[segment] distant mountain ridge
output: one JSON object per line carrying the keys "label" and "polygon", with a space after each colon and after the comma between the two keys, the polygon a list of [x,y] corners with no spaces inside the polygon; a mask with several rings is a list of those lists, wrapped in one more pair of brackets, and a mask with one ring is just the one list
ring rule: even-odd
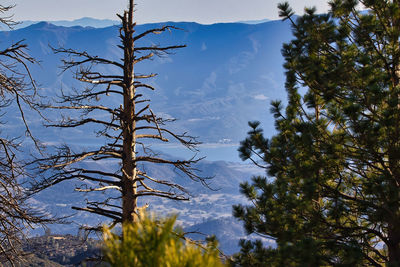
{"label": "distant mountain ridge", "polygon": [[48,21],[33,21],[29,20],[23,21],[19,24],[14,27],[14,30],[21,29],[40,22],[47,22],[57,26],[71,27],[75,26],[88,27],[99,28],[103,28],[115,25],[119,25],[121,23],[117,20],[101,19],[97,19],[88,17],[84,17],[79,19],[74,20],[70,20]]}
{"label": "distant mountain ridge", "polygon": [[[83,17],[83,18],[72,20],[67,20],[45,21],[38,21],[26,20],[22,21],[18,24],[11,30],[21,29],[40,22],[47,22],[57,26],[69,27],[78,26],[84,27],[103,28],[115,25],[119,25],[120,21],[116,20],[104,19],[99,19],[88,17]],[[259,20],[251,20],[232,22],[232,23],[255,24],[259,24],[272,21],[268,19],[261,19]],[[1,29],[6,31],[10,29],[8,29]],[[218,24],[217,22],[213,24]]]}

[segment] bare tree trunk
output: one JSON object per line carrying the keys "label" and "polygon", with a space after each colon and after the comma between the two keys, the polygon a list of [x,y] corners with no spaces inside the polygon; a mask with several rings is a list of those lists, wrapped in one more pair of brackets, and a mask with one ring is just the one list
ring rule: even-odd
{"label": "bare tree trunk", "polygon": [[[112,190],[118,190],[118,197],[110,197],[105,195],[105,199],[101,201],[87,200],[86,207],[71,207],[76,210],[84,211],[107,217],[113,220],[113,226],[117,223],[131,223],[138,219],[137,199],[147,197],[159,197],[177,200],[188,200],[188,191],[168,177],[164,179],[157,177],[151,177],[142,166],[142,164],[159,164],[171,166],[177,171],[191,179],[207,185],[204,178],[196,174],[197,170],[192,166],[201,159],[192,158],[188,160],[170,160],[162,157],[151,151],[144,140],[153,140],[159,142],[169,142],[171,138],[192,151],[198,143],[195,138],[185,134],[177,134],[165,127],[165,123],[171,121],[157,116],[150,108],[149,99],[144,98],[141,90],[155,90],[154,86],[144,83],[146,79],[152,78],[156,74],[135,74],[134,69],[135,64],[150,59],[154,56],[166,55],[172,50],[185,47],[185,45],[160,46],[156,45],[136,45],[137,41],[150,35],[157,34],[177,28],[173,26],[164,26],[147,30],[135,35],[134,10],[134,0],[129,0],[128,10],[122,15],[118,15],[122,23],[119,36],[122,44],[118,46],[124,53],[118,61],[70,49],[54,49],[55,53],[61,53],[69,55],[74,60],[65,60],[63,70],[79,68],[76,72],[76,78],[80,81],[92,85],[91,90],[84,89],[78,92],[62,96],[60,103],[68,103],[55,106],[51,105],[44,105],[45,108],[82,111],[81,117],[62,120],[54,124],[47,124],[48,127],[72,128],[95,123],[101,130],[95,131],[96,137],[104,140],[106,144],[89,151],[73,152],[67,145],[59,148],[58,153],[47,158],[34,161],[40,165],[40,178],[38,182],[31,190],[35,192],[66,180],[78,179],[90,182],[92,185],[84,185],[75,189],[80,192],[104,192]],[[97,161],[105,160],[110,158],[118,161],[121,167],[111,172],[79,166],[81,160],[92,159]],[[97,101],[111,96],[120,98],[122,103],[118,106],[114,106],[106,101],[102,104],[92,104],[91,99],[95,96]],[[119,70],[119,74],[112,74],[90,68],[97,65],[110,66]],[[109,120],[99,119],[90,115],[92,111],[103,113]],[[144,147],[139,153],[136,149],[137,143]],[[90,230],[98,230],[102,227],[91,227]]]}
{"label": "bare tree trunk", "polygon": [[133,222],[135,217],[134,214],[136,212],[137,204],[137,200],[136,196],[137,190],[137,184],[136,179],[137,175],[136,160],[136,136],[135,105],[135,96],[136,92],[134,82],[134,42],[133,37],[134,27],[133,22],[134,0],[129,0],[129,11],[124,13],[124,33],[125,31],[124,42],[124,85],[126,92],[124,92],[124,102],[122,123],[126,123],[123,133],[123,185],[123,193],[122,197],[123,207],[123,222]]}

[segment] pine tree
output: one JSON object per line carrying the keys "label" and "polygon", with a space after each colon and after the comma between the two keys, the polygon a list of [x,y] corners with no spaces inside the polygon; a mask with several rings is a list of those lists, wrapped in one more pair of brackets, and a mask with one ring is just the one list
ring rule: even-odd
{"label": "pine tree", "polygon": [[[164,126],[172,120],[159,117],[150,107],[150,100],[146,99],[144,90],[155,91],[155,87],[143,82],[156,74],[140,74],[134,71],[138,64],[155,56],[165,55],[176,49],[186,47],[182,45],[160,46],[143,41],[146,37],[177,29],[173,26],[162,26],[136,33],[134,18],[134,1],[130,0],[126,11],[121,16],[120,38],[121,44],[114,48],[122,50],[121,60],[114,60],[71,49],[57,48],[54,52],[69,55],[69,59],[64,60],[64,70],[76,69],[76,79],[90,86],[74,90],[71,94],[63,93],[59,102],[60,106],[44,105],[49,109],[69,111],[83,111],[77,118],[66,113],[61,121],[46,126],[51,127],[70,128],[95,125],[97,142],[101,141],[105,144],[92,150],[74,151],[67,145],[60,148],[56,154],[45,159],[40,159],[35,162],[39,164],[43,178],[32,190],[41,190],[61,182],[74,179],[84,181],[85,185],[79,186],[76,190],[85,193],[94,192],[105,193],[103,201],[87,201],[86,207],[72,207],[76,210],[84,211],[107,217],[115,223],[132,223],[138,219],[138,198],[155,196],[175,200],[188,200],[188,191],[168,177],[150,177],[142,163],[170,165],[179,173],[193,180],[204,182],[203,178],[197,175],[193,165],[200,159],[174,160],[163,158],[151,150],[147,140],[166,142],[172,140],[194,151],[198,142],[192,137],[186,134],[176,134]],[[122,168],[111,171],[106,171],[82,166],[81,162],[87,160],[100,161],[111,159],[117,161]],[[116,98],[120,102],[113,107]],[[107,68],[112,73],[107,73]]]}
{"label": "pine tree", "polygon": [[[282,102],[273,102],[272,107],[277,133],[270,139],[266,139],[258,123],[249,123],[252,129],[240,149],[242,159],[250,159],[267,170],[268,177],[255,177],[252,184],[242,184],[242,192],[253,202],[253,206],[244,207],[239,205],[234,207],[234,215],[243,220],[248,232],[254,232],[276,240],[277,249],[264,249],[265,260],[269,260],[276,265],[345,265],[380,266],[384,264],[400,266],[400,87],[400,1],[371,1],[335,0],[330,2],[331,9],[327,14],[317,15],[315,9],[305,9],[305,14],[297,19],[287,3],[279,5],[280,15],[292,23],[294,39],[283,47],[282,51],[285,61],[288,103],[284,112]],[[246,254],[239,254],[237,259],[250,258],[257,249],[249,247]],[[358,4],[363,4],[367,10],[359,11]]]}

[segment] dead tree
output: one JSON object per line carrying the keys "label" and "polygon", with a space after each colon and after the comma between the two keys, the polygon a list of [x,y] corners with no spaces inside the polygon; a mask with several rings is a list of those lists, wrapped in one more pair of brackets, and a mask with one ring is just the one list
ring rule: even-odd
{"label": "dead tree", "polygon": [[[8,112],[12,109],[12,112],[18,111],[23,123],[25,127],[25,133],[35,144],[38,149],[40,144],[33,136],[30,130],[24,114],[27,109],[36,110],[37,101],[36,86],[27,65],[36,61],[25,52],[27,45],[21,41],[12,44],[5,48],[0,48],[0,115],[1,119],[0,126],[0,264],[7,262],[13,266],[15,262],[21,260],[23,253],[21,249],[21,240],[26,232],[26,228],[36,226],[40,224],[52,222],[36,211],[27,203],[28,197],[22,183],[29,175],[24,167],[25,163],[22,157],[23,152],[20,148],[23,140],[14,136],[10,137],[8,131],[3,126],[13,122],[6,121]],[[16,24],[11,17],[5,14],[13,7],[9,6],[0,5],[0,25],[10,28]]]}
{"label": "dead tree", "polygon": [[[199,176],[193,166],[199,159],[179,160],[172,160],[164,158],[152,152],[146,144],[146,140],[157,140],[161,142],[168,142],[172,139],[193,150],[198,143],[196,139],[186,134],[177,134],[167,129],[166,124],[169,120],[158,117],[150,107],[149,100],[143,96],[143,90],[156,90],[144,81],[153,77],[156,74],[139,74],[134,71],[136,64],[154,57],[170,53],[175,49],[183,48],[185,45],[162,46],[158,45],[140,46],[134,45],[150,35],[157,34],[177,29],[173,26],[164,26],[139,33],[135,33],[134,10],[134,1],[130,0],[127,11],[122,15],[117,15],[121,19],[120,36],[121,44],[116,49],[122,49],[123,57],[119,60],[114,60],[71,49],[60,48],[54,49],[56,53],[66,54],[68,58],[63,61],[63,71],[73,69],[77,80],[89,86],[81,90],[75,90],[70,94],[63,93],[58,105],[47,105],[46,108],[80,112],[80,116],[76,118],[71,118],[66,115],[57,123],[46,125],[50,127],[69,128],[95,124],[98,138],[104,139],[104,145],[94,150],[74,152],[66,145],[60,148],[56,154],[38,162],[44,179],[35,186],[39,190],[67,180],[76,179],[96,184],[98,186],[79,186],[76,190],[82,192],[103,192],[116,191],[119,195],[118,199],[105,194],[105,200],[100,202],[88,201],[84,207],[72,207],[76,210],[89,212],[110,218],[115,223],[133,222],[137,219],[138,202],[139,198],[151,196],[179,200],[188,200],[188,193],[183,187],[167,178],[151,177],[140,165],[144,163],[170,165],[190,179],[205,183],[204,179]],[[107,159],[116,159],[120,164],[120,168],[112,172],[107,172],[97,169],[81,168],[79,163],[86,160],[100,161]],[[111,67],[119,70],[119,74],[110,74],[99,71],[99,65]],[[106,104],[112,101],[104,101],[110,97],[119,99],[120,105],[112,107]],[[109,116],[109,120],[98,119]]]}

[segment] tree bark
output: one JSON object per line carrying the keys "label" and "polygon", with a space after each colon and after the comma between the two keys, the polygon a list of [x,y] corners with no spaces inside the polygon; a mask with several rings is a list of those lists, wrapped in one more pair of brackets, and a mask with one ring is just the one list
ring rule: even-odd
{"label": "tree bark", "polygon": [[388,238],[388,242],[387,246],[389,259],[388,266],[391,267],[396,267],[400,266],[400,232],[399,225],[389,225]]}
{"label": "tree bark", "polygon": [[[396,124],[393,138],[394,142],[389,150],[389,162],[393,175],[392,183],[395,188],[400,189],[399,182],[400,184],[400,158],[397,152],[400,146],[400,142],[399,138],[400,134],[400,128],[399,124],[400,118],[400,96],[399,92],[400,82],[400,58],[399,33],[392,37],[391,43],[392,42],[394,54],[393,55],[393,86],[394,98],[397,99]],[[389,259],[388,266],[393,267],[400,266],[400,216],[398,216],[400,210],[400,206],[397,199],[391,208],[395,217],[393,221],[388,224],[388,253]],[[400,25],[400,19],[397,14],[393,20],[393,26],[399,30]],[[396,0],[392,2],[399,8],[400,6],[400,0]]]}
{"label": "tree bark", "polygon": [[134,42],[133,38],[134,26],[133,22],[134,0],[129,0],[129,11],[124,14],[124,23],[123,27],[124,35],[123,37],[124,47],[124,101],[122,123],[126,124],[123,131],[123,141],[122,188],[122,208],[123,216],[122,223],[133,223],[136,217],[134,216],[137,206],[137,200],[136,196],[137,188],[136,178],[137,174],[136,161],[136,138],[135,103],[134,98],[136,92],[134,82]]}

